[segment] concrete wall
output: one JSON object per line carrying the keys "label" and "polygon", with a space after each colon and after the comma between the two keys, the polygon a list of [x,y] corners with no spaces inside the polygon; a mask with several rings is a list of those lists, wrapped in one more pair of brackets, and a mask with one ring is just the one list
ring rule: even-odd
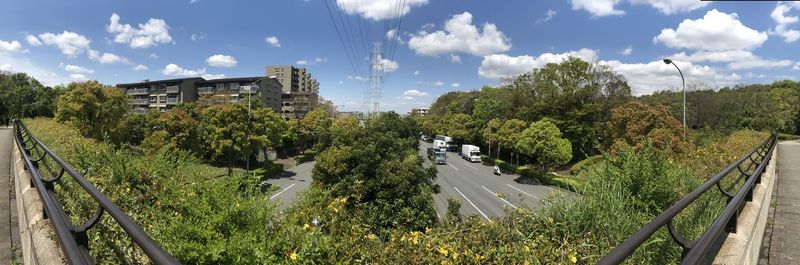
{"label": "concrete wall", "polygon": [[778,159],[778,149],[776,145],[770,161],[761,177],[761,183],[756,185],[753,192],[753,200],[746,203],[737,221],[737,233],[729,233],[721,248],[712,264],[757,264],[761,245],[765,229],[774,186],[777,180],[776,167]]}
{"label": "concrete wall", "polygon": [[19,227],[23,260],[24,264],[66,264],[66,260],[59,245],[51,224],[48,219],[43,219],[43,206],[39,196],[35,188],[31,187],[30,183],[30,174],[24,168],[24,163],[22,159],[20,151],[14,142],[12,153],[12,171],[14,176],[15,190],[19,222]]}

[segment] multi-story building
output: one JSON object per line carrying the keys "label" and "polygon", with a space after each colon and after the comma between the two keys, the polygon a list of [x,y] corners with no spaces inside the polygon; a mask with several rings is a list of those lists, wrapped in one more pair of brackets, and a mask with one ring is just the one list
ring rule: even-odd
{"label": "multi-story building", "polygon": [[312,78],[305,68],[297,68],[290,65],[274,65],[266,67],[266,76],[275,77],[282,87],[282,95],[281,114],[287,118],[303,118],[310,109],[316,102],[318,98],[319,84],[317,80]]}
{"label": "multi-story building", "polygon": [[[198,77],[193,78],[185,78],[153,81],[147,80],[138,83],[118,84],[117,87],[123,89],[130,98],[129,105],[136,111],[146,111],[150,109],[156,109],[162,112],[170,109],[179,103],[186,102],[198,102],[202,104],[210,104],[232,102],[236,102],[247,99],[247,95],[260,98],[263,104],[277,112],[281,111],[281,84],[273,78],[255,77],[232,78],[208,80]],[[257,80],[257,90],[251,85]]]}
{"label": "multi-story building", "polygon": [[281,85],[275,78],[251,77],[243,77],[241,78],[230,78],[207,80],[196,82],[198,98],[198,103],[204,105],[246,101],[250,97],[254,97],[260,100],[262,104],[273,109],[276,113],[280,111],[281,101]]}
{"label": "multi-story building", "polygon": [[412,108],[410,113],[408,113],[412,116],[424,116],[428,114],[428,108]]}

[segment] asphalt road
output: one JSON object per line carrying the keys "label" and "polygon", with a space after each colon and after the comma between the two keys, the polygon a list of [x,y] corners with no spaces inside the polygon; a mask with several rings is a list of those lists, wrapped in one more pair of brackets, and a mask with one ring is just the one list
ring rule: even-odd
{"label": "asphalt road", "polygon": [[275,186],[278,189],[274,192],[270,193],[270,200],[274,201],[278,204],[277,209],[280,211],[285,210],[291,203],[298,193],[306,189],[310,186],[312,181],[311,172],[316,162],[312,161],[297,165],[293,168],[280,174],[277,176],[266,181],[264,187],[270,189]]}
{"label": "asphalt road", "polygon": [[[447,165],[436,165],[438,173],[435,183],[440,186],[440,192],[433,195],[439,217],[444,218],[447,208],[447,199],[452,197],[461,203],[460,213],[464,216],[476,215],[486,221],[491,221],[491,218],[503,216],[506,209],[513,209],[521,207],[536,208],[547,204],[546,200],[551,194],[560,192],[559,189],[549,186],[522,184],[515,182],[519,175],[502,174],[498,176],[493,174],[492,167],[477,163],[470,162],[462,158],[458,152],[447,152]],[[420,141],[420,155],[427,158],[426,149],[433,144]],[[428,159],[425,166],[432,165]]]}
{"label": "asphalt road", "polygon": [[[519,176],[506,174],[499,176],[492,174],[492,167],[467,161],[460,157],[458,152],[448,152],[447,165],[436,165],[438,173],[435,181],[440,187],[440,192],[433,195],[438,217],[445,218],[448,198],[453,198],[461,202],[460,213],[464,216],[474,215],[491,222],[491,218],[503,216],[506,210],[521,207],[536,208],[544,205],[551,194],[561,192],[557,188],[539,185],[520,184],[515,181]],[[286,209],[298,193],[308,188],[312,181],[311,172],[316,162],[312,161],[298,165],[277,177],[265,181],[265,189],[275,187],[275,192],[270,193],[270,200],[277,202],[279,211]],[[421,141],[419,154],[426,159],[425,166],[432,166],[427,158],[426,149],[433,144]]]}

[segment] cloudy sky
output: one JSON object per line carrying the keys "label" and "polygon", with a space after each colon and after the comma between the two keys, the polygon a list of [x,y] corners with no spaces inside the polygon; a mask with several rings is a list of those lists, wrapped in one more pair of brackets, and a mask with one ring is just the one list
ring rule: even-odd
{"label": "cloudy sky", "polygon": [[496,1],[474,0],[324,0],[214,1],[210,0],[132,1],[87,0],[81,1],[32,0],[5,2],[0,14],[0,70],[29,73],[47,85],[94,79],[109,84],[189,76],[212,78],[263,75],[265,64],[292,64],[304,66],[320,81],[320,93],[344,110],[360,109],[369,74],[370,54],[375,42],[381,42],[381,55],[376,64],[383,75],[382,109],[406,112],[413,107],[429,105],[438,95],[455,90],[474,90],[486,85],[497,85],[501,80],[571,55],[609,65],[628,79],[636,95],[677,88],[681,82],[674,69],[659,60],[669,56],[681,67],[689,82],[702,82],[716,87],[797,78],[800,68],[800,18],[800,3],[764,2],[703,2],[691,0],[510,0]]}

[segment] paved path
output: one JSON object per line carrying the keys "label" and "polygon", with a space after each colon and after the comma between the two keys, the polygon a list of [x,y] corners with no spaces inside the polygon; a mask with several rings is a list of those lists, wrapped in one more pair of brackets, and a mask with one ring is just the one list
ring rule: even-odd
{"label": "paved path", "polygon": [[778,145],[778,169],[777,197],[774,212],[774,218],[769,247],[769,257],[768,264],[800,264],[800,142],[796,141],[784,142]]}
{"label": "paved path", "polygon": [[296,197],[297,193],[306,189],[310,186],[312,181],[311,172],[316,162],[312,161],[295,166],[273,178],[267,180],[265,187],[277,187],[277,191],[270,193],[270,200],[276,202],[278,211],[283,211],[291,204],[292,200]]}
{"label": "paved path", "polygon": [[[12,201],[10,185],[11,171],[11,149],[13,142],[13,138],[12,129],[0,125],[0,264],[10,264],[11,254],[12,238],[13,232],[17,232],[16,223],[17,225],[16,214],[12,215],[12,209],[14,212],[16,207],[12,208]],[[13,236],[15,240],[19,236]]]}

